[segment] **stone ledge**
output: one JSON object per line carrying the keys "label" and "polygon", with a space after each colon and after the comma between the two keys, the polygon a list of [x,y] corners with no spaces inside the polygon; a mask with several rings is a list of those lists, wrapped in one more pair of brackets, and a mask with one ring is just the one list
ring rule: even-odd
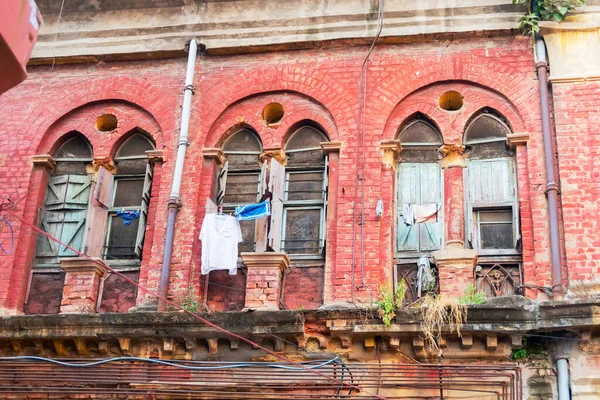
{"label": "stone ledge", "polygon": [[100,277],[104,275],[107,269],[103,266],[104,264],[102,260],[98,258],[94,258],[90,259],[82,257],[65,257],[60,259],[61,266],[66,273],[94,273],[100,276]]}
{"label": "stone ledge", "polygon": [[283,271],[289,268],[290,260],[286,253],[280,252],[262,252],[258,253],[252,252],[241,252],[242,263],[249,269],[253,268],[276,269]]}

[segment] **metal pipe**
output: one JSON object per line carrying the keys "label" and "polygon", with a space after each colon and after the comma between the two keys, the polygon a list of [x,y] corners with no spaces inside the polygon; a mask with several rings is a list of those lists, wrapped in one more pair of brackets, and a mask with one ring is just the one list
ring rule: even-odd
{"label": "metal pipe", "polygon": [[[175,229],[176,215],[181,205],[180,192],[186,149],[189,144],[188,137],[192,97],[194,93],[193,86],[195,69],[195,65],[197,54],[197,43],[193,38],[189,44],[189,48],[187,68],[184,90],[184,96],[182,110],[181,125],[171,194],[168,203],[168,212],[166,236],[162,269],[159,290],[159,294],[163,297],[167,296]],[[159,300],[158,307],[158,311],[164,311],[165,307],[164,301]]]}
{"label": "metal pipe", "polygon": [[570,383],[569,370],[568,359],[562,358],[557,360],[556,364],[557,366],[558,390],[558,400],[571,400],[570,389]]}
{"label": "metal pipe", "polygon": [[536,65],[538,76],[540,95],[542,126],[543,142],[545,158],[546,182],[546,194],[548,205],[550,236],[551,264],[552,264],[552,281],[553,295],[555,300],[561,300],[564,293],[562,282],[560,237],[558,213],[558,185],[556,177],[550,120],[550,116],[548,86],[548,64],[545,45],[541,38],[536,37]]}

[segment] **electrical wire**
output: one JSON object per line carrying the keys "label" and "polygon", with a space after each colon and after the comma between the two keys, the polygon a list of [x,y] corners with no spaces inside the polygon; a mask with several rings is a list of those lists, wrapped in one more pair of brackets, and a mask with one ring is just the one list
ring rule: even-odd
{"label": "electrical wire", "polygon": [[375,397],[376,398],[385,400],[385,398],[370,392],[356,385],[347,383],[328,376],[313,369],[309,369],[303,365],[284,356],[268,349],[249,339],[228,330],[182,307],[178,304],[161,295],[119,272],[104,263],[89,256],[62,242],[58,239],[25,220],[11,210],[5,208],[5,212],[29,227],[35,232],[44,236],[78,255],[88,260],[118,276],[137,287],[140,290],[148,294],[161,300],[166,304],[170,305],[211,327],[221,332],[245,342],[279,359],[325,378],[341,384],[351,389],[357,390]]}
{"label": "electrical wire", "polygon": [[[383,18],[384,0],[379,0],[377,14],[378,16],[376,34],[374,39],[366,55],[362,64],[359,81],[358,95],[358,115],[357,121],[358,131],[357,146],[355,156],[355,162],[356,168],[353,213],[352,255],[351,273],[352,277],[351,291],[352,303],[356,303],[355,294],[356,288],[366,288],[370,291],[371,303],[373,305],[373,292],[370,286],[366,284],[365,273],[365,178],[366,165],[365,152],[366,97],[368,69],[368,60],[380,36],[383,26]],[[355,286],[356,251],[356,228],[358,213],[357,206],[359,179],[359,167],[361,170],[361,215],[360,219],[361,247],[361,285]],[[361,162],[359,165],[359,148],[361,152]]]}
{"label": "electrical wire", "polygon": [[2,244],[0,242],[0,250],[6,255],[10,255],[12,252],[14,248],[14,230],[12,224],[7,220],[3,217],[0,218],[0,223],[2,228],[0,228],[0,234],[4,227],[4,226],[8,226],[9,230],[10,228],[11,242],[10,249],[6,250]]}

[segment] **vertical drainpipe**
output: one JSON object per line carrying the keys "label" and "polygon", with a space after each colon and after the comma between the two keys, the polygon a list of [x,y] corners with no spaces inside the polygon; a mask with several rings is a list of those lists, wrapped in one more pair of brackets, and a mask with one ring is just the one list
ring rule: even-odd
{"label": "vertical drainpipe", "polygon": [[[167,296],[174,239],[176,215],[181,205],[180,190],[183,173],[184,162],[187,146],[189,145],[188,136],[193,90],[193,85],[197,52],[197,43],[193,38],[189,44],[189,50],[182,111],[181,124],[171,195],[168,201],[168,213],[164,255],[159,288],[159,293],[163,299]],[[165,302],[159,298],[158,311],[164,311],[165,307]]]}
{"label": "vertical drainpipe", "polygon": [[561,300],[564,293],[562,282],[561,257],[559,225],[558,216],[558,186],[555,169],[554,160],[554,154],[552,144],[552,137],[550,125],[550,117],[548,87],[548,64],[545,45],[542,39],[536,35],[536,65],[539,83],[542,125],[543,142],[545,158],[546,182],[546,194],[548,205],[550,236],[551,264],[552,264],[552,284],[554,300]]}
{"label": "vertical drainpipe", "polygon": [[570,387],[570,378],[568,360],[565,358],[561,358],[556,361],[557,369],[558,391],[558,400],[571,400]]}

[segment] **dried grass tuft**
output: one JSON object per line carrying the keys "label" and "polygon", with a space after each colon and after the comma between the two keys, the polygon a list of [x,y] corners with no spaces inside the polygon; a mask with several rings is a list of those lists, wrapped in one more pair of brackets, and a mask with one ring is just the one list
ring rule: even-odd
{"label": "dried grass tuft", "polygon": [[429,295],[422,298],[420,303],[421,321],[421,328],[427,342],[432,349],[440,350],[439,342],[442,337],[442,332],[447,329],[451,332],[456,332],[461,337],[460,327],[466,321],[467,313],[467,305],[459,303],[458,299],[448,298],[442,295],[437,295],[431,296]]}

